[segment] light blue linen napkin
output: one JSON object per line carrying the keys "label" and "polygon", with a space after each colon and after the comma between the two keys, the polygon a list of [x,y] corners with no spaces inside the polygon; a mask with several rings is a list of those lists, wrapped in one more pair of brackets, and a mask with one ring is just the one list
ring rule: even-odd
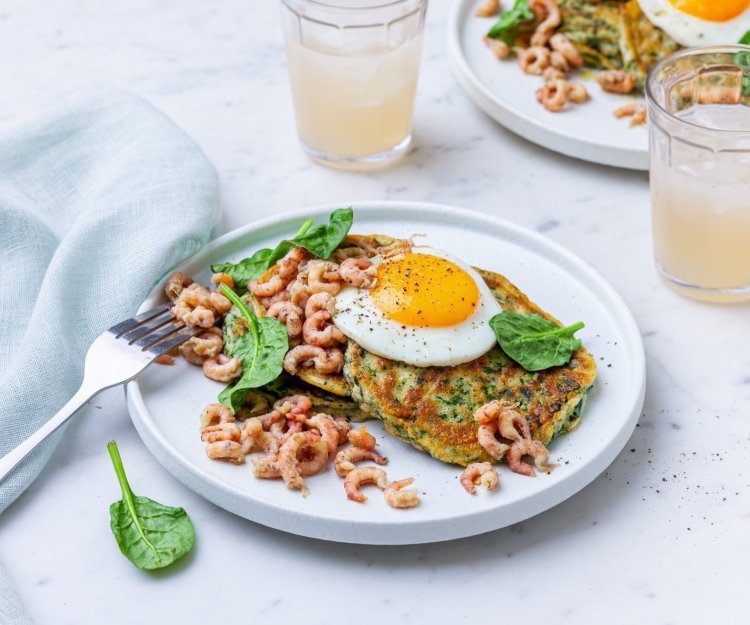
{"label": "light blue linen napkin", "polygon": [[[208,242],[220,219],[217,173],[198,146],[165,116],[139,97],[118,93],[74,102],[51,116],[16,127],[0,136],[0,368],[0,456],[5,455],[59,409],[77,389],[82,378],[84,354],[94,338],[106,328],[133,314],[155,282],[179,261],[195,253]],[[0,513],[8,507],[40,473],[63,433],[59,432],[38,448],[0,484]],[[0,566],[0,623],[30,623]]]}

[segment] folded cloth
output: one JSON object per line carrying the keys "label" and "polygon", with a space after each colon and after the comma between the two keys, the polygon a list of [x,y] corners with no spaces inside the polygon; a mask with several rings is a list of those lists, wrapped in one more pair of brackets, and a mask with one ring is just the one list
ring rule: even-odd
{"label": "folded cloth", "polygon": [[[0,457],[8,453],[64,405],[81,383],[85,352],[95,337],[108,327],[132,315],[158,279],[179,262],[206,245],[220,218],[217,174],[199,147],[165,116],[139,97],[118,93],[78,101],[48,117],[13,128],[0,137],[0,379]],[[0,484],[0,513],[14,501],[40,473],[63,433],[59,431],[40,446]],[[24,622],[23,611],[0,566],[0,622]]]}

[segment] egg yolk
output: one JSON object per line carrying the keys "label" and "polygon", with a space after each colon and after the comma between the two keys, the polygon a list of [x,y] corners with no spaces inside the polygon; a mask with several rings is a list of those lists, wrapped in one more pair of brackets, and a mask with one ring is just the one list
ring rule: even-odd
{"label": "egg yolk", "polygon": [[452,262],[442,258],[426,254],[409,253],[379,265],[377,272],[378,281],[370,294],[375,306],[388,317],[405,325],[424,327],[445,327],[455,325],[467,319],[474,313],[479,301],[479,290],[472,276]]}
{"label": "egg yolk", "polygon": [[677,9],[682,12],[707,21],[720,22],[728,21],[743,13],[750,5],[750,0],[668,0]]}

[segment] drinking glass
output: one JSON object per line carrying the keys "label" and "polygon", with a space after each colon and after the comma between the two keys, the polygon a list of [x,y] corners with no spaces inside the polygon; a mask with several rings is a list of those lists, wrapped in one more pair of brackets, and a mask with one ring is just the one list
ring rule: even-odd
{"label": "drinking glass", "polygon": [[750,47],[735,45],[686,48],[662,60],[650,73],[646,87],[650,131],[650,175],[654,255],[658,270],[667,283],[680,293],[697,299],[720,302],[742,301],[750,298]]}
{"label": "drinking glass", "polygon": [[282,0],[281,7],[291,87],[299,138],[305,151],[316,160],[328,165],[345,168],[367,168],[388,164],[405,153],[410,144],[415,93],[419,68],[427,0]]}

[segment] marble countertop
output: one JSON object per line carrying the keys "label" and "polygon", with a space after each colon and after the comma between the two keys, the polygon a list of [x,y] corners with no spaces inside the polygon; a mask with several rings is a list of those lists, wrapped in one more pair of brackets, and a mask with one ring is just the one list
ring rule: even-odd
{"label": "marble countertop", "polygon": [[[151,100],[198,141],[221,174],[225,231],[262,217],[314,204],[373,199],[437,201],[486,212],[540,231],[581,255],[610,281],[630,305],[644,337],[648,361],[648,389],[644,411],[632,439],[610,468],[582,492],[550,511],[503,530],[454,542],[408,547],[367,547],[309,540],[259,526],[216,508],[175,481],[148,453],[129,420],[121,388],[98,396],[75,420],[42,476],[0,519],[0,557],[32,616],[40,623],[72,624],[235,621],[324,624],[350,619],[358,623],[461,623],[510,618],[541,623],[661,623],[742,622],[750,551],[750,337],[749,306],[721,307],[684,300],[659,283],[651,258],[647,175],[584,163],[550,153],[497,126],[467,99],[450,73],[445,46],[448,1],[435,1],[430,8],[416,110],[415,147],[400,166],[384,172],[361,174],[327,170],[308,161],[296,141],[276,2],[128,0],[104,3],[93,0],[7,0],[0,6],[1,128],[81,91],[113,87],[134,91]],[[108,505],[120,495],[104,449],[110,438],[117,438],[132,482],[151,498],[188,509],[198,531],[197,547],[178,567],[150,575],[135,568],[120,555],[108,527]]]}

